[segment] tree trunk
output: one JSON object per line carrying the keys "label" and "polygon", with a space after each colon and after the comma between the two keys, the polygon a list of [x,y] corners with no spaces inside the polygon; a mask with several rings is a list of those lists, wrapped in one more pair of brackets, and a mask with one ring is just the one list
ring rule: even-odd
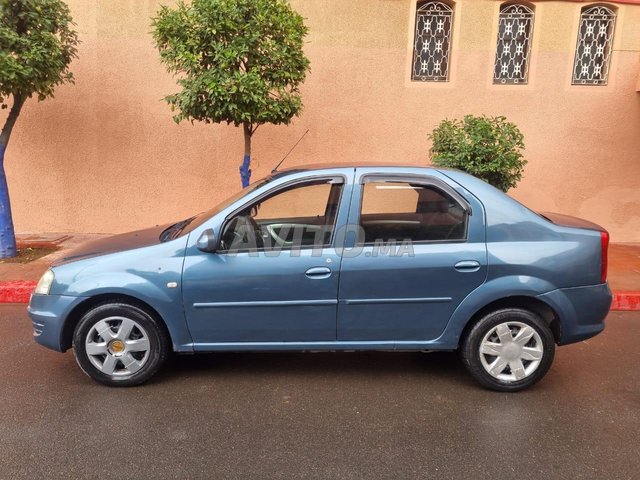
{"label": "tree trunk", "polygon": [[10,201],[4,166],[4,158],[5,146],[0,144],[0,258],[4,258],[15,257],[17,253],[14,228],[13,224]]}
{"label": "tree trunk", "polygon": [[4,164],[4,159],[5,153],[11,134],[13,128],[20,113],[24,100],[20,95],[14,95],[14,102],[1,133],[0,134],[0,258],[4,258],[15,257],[17,253],[15,237],[8,186],[5,173]]}
{"label": "tree trunk", "polygon": [[242,183],[242,187],[245,188],[250,185],[251,171],[250,167],[251,159],[251,144],[252,136],[253,132],[251,123],[246,122],[243,124],[244,136],[244,155],[243,162],[240,168],[240,174]]}

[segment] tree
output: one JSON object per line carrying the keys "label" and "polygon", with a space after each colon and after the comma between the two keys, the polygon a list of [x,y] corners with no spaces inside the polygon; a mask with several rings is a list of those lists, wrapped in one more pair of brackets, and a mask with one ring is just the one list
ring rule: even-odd
{"label": "tree", "polygon": [[264,123],[289,124],[292,118],[300,113],[302,106],[299,88],[305,77],[310,64],[303,51],[304,38],[308,31],[301,16],[292,10],[287,0],[194,0],[188,5],[181,0],[174,9],[162,6],[153,21],[153,36],[163,62],[170,72],[179,76],[178,83],[182,88],[180,92],[166,97],[177,123],[183,120],[233,124],[244,128],[244,158],[240,171],[243,188],[250,182],[251,143],[253,135],[258,127]]}
{"label": "tree", "polygon": [[69,69],[69,64],[77,55],[78,38],[76,33],[71,27],[73,23],[67,4],[59,0],[0,0],[0,104],[3,109],[7,109],[11,98],[11,106],[0,135],[0,258],[13,257],[17,254],[10,201],[4,166],[4,157],[12,132],[25,101],[35,95],[41,101],[53,96],[54,89],[57,85],[73,81],[73,76]]}
{"label": "tree", "polygon": [[434,165],[443,167],[456,168],[471,174],[506,192],[517,184],[522,177],[524,167],[527,162],[523,157],[524,137],[515,124],[506,121],[505,116],[493,117],[466,115],[463,120],[443,120],[428,137],[432,140],[431,158]]}

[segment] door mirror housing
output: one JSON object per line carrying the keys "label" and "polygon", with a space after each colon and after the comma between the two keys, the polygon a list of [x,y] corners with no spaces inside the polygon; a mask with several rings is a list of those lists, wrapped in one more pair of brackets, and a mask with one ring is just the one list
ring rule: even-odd
{"label": "door mirror housing", "polygon": [[197,241],[196,245],[198,249],[204,252],[213,253],[217,250],[217,241],[213,229],[205,229],[200,236]]}

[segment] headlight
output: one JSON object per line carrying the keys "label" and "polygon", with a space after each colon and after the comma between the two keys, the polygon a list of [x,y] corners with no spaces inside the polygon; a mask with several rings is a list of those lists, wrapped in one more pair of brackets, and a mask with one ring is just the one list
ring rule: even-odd
{"label": "headlight", "polygon": [[50,269],[43,274],[38,283],[35,289],[34,293],[38,295],[49,295],[50,289],[55,277],[53,271]]}

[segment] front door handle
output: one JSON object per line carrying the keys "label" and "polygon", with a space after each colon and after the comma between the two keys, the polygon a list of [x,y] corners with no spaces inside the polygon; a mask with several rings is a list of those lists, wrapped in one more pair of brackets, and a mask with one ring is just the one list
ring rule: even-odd
{"label": "front door handle", "polygon": [[474,260],[468,260],[464,261],[461,261],[455,264],[454,268],[460,272],[475,272],[479,270],[481,266],[479,262]]}
{"label": "front door handle", "polygon": [[322,279],[329,278],[331,274],[330,268],[326,267],[313,267],[308,269],[305,273],[307,277],[315,279]]}

